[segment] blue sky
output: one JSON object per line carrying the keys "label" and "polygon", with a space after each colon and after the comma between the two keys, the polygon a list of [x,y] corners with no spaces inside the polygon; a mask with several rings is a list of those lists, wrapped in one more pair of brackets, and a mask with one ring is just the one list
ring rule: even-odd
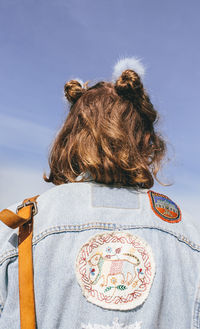
{"label": "blue sky", "polygon": [[119,58],[126,56],[136,56],[141,58],[146,68],[146,75],[143,81],[161,118],[158,127],[168,142],[169,152],[172,161],[166,165],[163,173],[166,181],[174,183],[169,187],[163,187],[156,184],[153,189],[169,195],[182,207],[192,214],[197,223],[197,208],[200,201],[200,178],[199,171],[200,159],[199,144],[200,100],[199,96],[200,74],[200,45],[199,41],[200,25],[199,17],[200,1],[170,0],[166,1],[152,0],[103,0],[99,1],[91,0],[0,0],[0,61],[1,65],[0,86],[0,197],[0,208],[3,208],[28,196],[40,193],[53,186],[42,181],[43,170],[48,171],[47,155],[50,145],[68,112],[68,108],[63,99],[63,86],[66,81],[78,77],[85,81],[89,80],[94,83],[100,80],[111,80],[113,66]]}

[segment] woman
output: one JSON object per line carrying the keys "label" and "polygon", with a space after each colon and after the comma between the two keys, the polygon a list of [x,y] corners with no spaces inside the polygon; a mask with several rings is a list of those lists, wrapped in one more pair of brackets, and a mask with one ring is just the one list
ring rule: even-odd
{"label": "woman", "polygon": [[[153,106],[141,80],[141,76],[144,70],[140,62],[132,58],[119,62],[115,68],[113,82],[100,82],[91,87],[75,79],[66,83],[64,88],[65,96],[71,104],[69,113],[53,144],[49,158],[50,176],[43,175],[46,182],[51,182],[57,186],[40,195],[37,200],[38,211],[34,218],[33,247],[35,301],[37,329],[44,329],[112,329],[168,329],[179,329],[200,328],[200,290],[199,286],[200,242],[199,234],[179,208],[177,204],[168,197],[151,190],[166,152],[165,140],[154,130],[159,115]],[[0,237],[0,303],[1,307],[0,328],[5,329],[20,328],[17,273],[18,269],[18,256],[16,238],[17,231],[13,231],[1,222]],[[15,212],[16,205],[9,208]]]}

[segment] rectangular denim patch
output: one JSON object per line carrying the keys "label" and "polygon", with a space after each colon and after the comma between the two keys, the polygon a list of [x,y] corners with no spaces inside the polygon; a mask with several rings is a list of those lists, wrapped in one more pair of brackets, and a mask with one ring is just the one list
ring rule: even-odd
{"label": "rectangular denim patch", "polygon": [[124,187],[117,187],[101,185],[100,184],[98,185],[93,185],[91,186],[92,200],[92,206],[95,207],[121,208],[130,209],[138,209],[140,208],[139,201],[139,193],[132,188]]}

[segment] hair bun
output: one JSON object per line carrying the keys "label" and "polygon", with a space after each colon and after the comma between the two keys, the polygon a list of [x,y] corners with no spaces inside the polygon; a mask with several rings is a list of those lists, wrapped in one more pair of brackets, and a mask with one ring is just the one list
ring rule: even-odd
{"label": "hair bun", "polygon": [[123,96],[128,99],[132,100],[137,96],[138,99],[138,96],[142,95],[143,87],[143,85],[139,76],[136,72],[130,69],[126,69],[128,70],[123,71],[121,75],[117,80],[115,83],[115,88],[118,94],[118,95]]}
{"label": "hair bun", "polygon": [[64,94],[67,100],[71,103],[75,103],[82,94],[83,94],[84,90],[84,89],[81,84],[78,80],[70,80],[69,82],[65,83],[64,88]]}

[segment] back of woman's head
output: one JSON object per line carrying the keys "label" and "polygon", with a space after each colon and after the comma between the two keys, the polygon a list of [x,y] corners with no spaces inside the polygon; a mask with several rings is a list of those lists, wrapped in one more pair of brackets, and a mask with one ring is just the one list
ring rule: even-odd
{"label": "back of woman's head", "polygon": [[107,184],[115,184],[123,186],[132,186],[144,188],[152,188],[166,150],[165,142],[155,130],[154,126],[158,118],[158,114],[151,102],[147,93],[144,88],[139,75],[131,69],[128,69],[123,71],[116,81],[112,82],[100,82],[91,87],[86,84],[83,86],[78,80],[71,80],[65,84],[64,89],[65,96],[71,104],[69,113],[64,123],[53,144],[49,157],[50,173],[49,178],[44,175],[45,181],[53,183],[57,185],[69,182],[75,182],[77,176],[88,171],[96,182]]}

